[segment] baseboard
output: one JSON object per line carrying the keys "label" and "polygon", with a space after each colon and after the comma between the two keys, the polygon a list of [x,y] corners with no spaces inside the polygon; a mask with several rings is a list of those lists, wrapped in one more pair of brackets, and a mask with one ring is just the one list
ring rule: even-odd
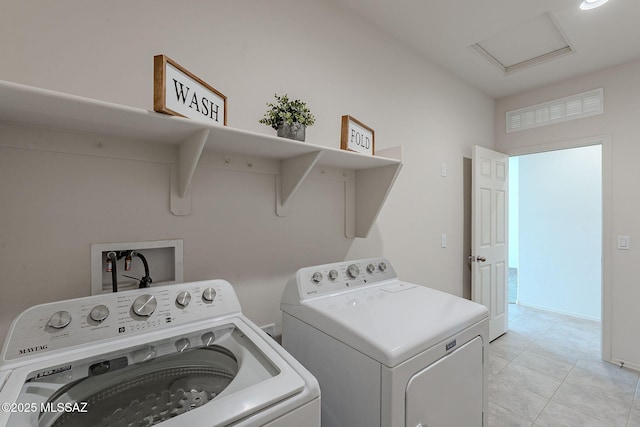
{"label": "baseboard", "polygon": [[531,304],[523,303],[517,300],[516,304],[526,307],[552,312],[558,314],[565,315],[582,319],[595,321],[597,322],[601,322],[600,318],[574,313],[566,311],[559,310],[552,308]]}

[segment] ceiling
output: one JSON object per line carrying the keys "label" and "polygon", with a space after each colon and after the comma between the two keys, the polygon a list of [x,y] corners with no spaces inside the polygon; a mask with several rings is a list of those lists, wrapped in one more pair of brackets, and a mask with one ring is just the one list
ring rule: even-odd
{"label": "ceiling", "polygon": [[[579,8],[580,0],[336,0],[379,28],[492,97],[499,98],[640,58],[640,0],[611,0],[600,8],[584,11]],[[513,68],[502,67],[475,46],[504,48],[504,58],[516,58],[519,51],[527,49],[537,53],[538,59]],[[543,56],[544,47],[535,45],[552,39],[554,44],[562,43],[561,35],[569,46],[557,55]],[[536,33],[547,29],[549,33]]]}

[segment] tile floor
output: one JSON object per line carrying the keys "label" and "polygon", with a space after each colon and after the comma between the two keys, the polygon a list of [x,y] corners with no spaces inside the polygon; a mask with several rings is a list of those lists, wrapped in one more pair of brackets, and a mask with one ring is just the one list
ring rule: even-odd
{"label": "tile floor", "polygon": [[489,426],[494,427],[504,426],[561,427],[585,426],[589,427],[640,426],[640,389],[638,372],[604,362],[600,358],[600,323],[510,304],[509,309],[509,332],[490,344],[489,413]]}

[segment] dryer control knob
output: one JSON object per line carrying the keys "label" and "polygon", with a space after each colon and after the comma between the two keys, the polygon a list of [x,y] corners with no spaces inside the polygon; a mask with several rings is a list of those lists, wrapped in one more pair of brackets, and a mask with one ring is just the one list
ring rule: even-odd
{"label": "dryer control knob", "polygon": [[97,322],[101,322],[105,320],[109,315],[109,310],[107,306],[102,304],[96,306],[91,309],[90,314],[90,318],[95,321]]}
{"label": "dryer control knob", "polygon": [[132,305],[132,309],[135,314],[139,316],[146,317],[151,316],[157,307],[157,300],[154,296],[147,294],[143,294],[135,299]]}
{"label": "dryer control knob", "polygon": [[366,269],[369,274],[373,274],[376,270],[376,268],[375,264],[371,263],[369,264],[368,264]]}
{"label": "dryer control knob", "polygon": [[356,264],[352,264],[347,267],[347,274],[351,279],[355,279],[359,276],[360,272],[359,268]]}
{"label": "dryer control knob", "polygon": [[205,289],[202,295],[202,299],[206,302],[213,302],[216,296],[216,292],[214,288],[210,287],[206,289]]}
{"label": "dryer control knob", "polygon": [[188,306],[191,300],[191,294],[187,291],[181,291],[177,296],[175,301],[178,306],[182,308],[184,308]]}
{"label": "dryer control knob", "polygon": [[331,281],[335,281],[338,277],[339,274],[337,270],[333,269],[329,271],[328,276]]}
{"label": "dryer control knob", "polygon": [[322,281],[323,277],[322,273],[318,272],[316,272],[313,274],[311,279],[314,284],[318,284]]}
{"label": "dryer control knob", "polygon": [[385,262],[380,262],[378,265],[379,270],[382,272],[384,272],[387,268],[387,266]]}
{"label": "dryer control knob", "polygon": [[71,314],[67,311],[63,310],[55,313],[51,316],[48,322],[48,326],[52,327],[56,329],[62,329],[69,325],[71,321]]}

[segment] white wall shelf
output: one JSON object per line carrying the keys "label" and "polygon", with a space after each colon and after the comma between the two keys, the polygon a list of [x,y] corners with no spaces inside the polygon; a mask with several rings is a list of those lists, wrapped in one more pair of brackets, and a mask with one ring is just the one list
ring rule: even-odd
{"label": "white wall shelf", "polygon": [[145,110],[7,82],[0,80],[0,121],[27,127],[48,128],[131,139],[157,144],[165,144],[177,147],[177,155],[172,169],[171,196],[171,211],[176,215],[187,215],[191,213],[191,180],[205,149],[229,155],[251,156],[279,162],[276,189],[276,215],[287,216],[296,192],[315,165],[355,171],[355,178],[345,184],[346,197],[345,232],[346,237],[366,237],[381,209],[402,166],[402,148],[398,147],[379,151],[377,156],[371,156],[223,126],[213,126],[206,122],[165,115]]}

